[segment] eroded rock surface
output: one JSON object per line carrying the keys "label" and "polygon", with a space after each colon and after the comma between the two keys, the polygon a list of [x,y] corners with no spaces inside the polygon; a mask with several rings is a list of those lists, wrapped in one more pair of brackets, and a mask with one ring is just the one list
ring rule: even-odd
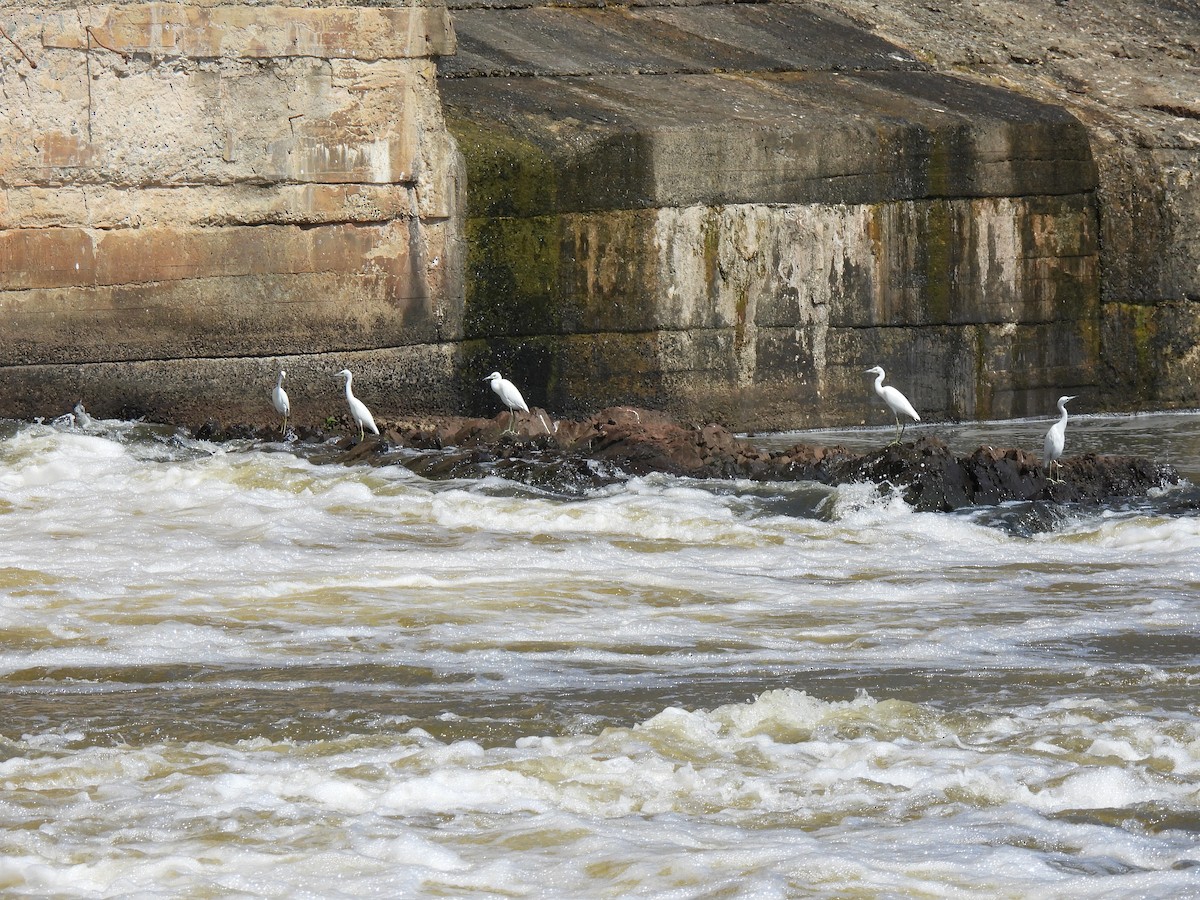
{"label": "eroded rock surface", "polygon": [[[509,415],[505,411],[493,419],[434,417],[382,424],[380,437],[339,437],[315,454],[324,461],[404,465],[431,479],[497,474],[528,484],[582,491],[631,476],[659,473],[708,479],[747,479],[757,481],[813,481],[830,485],[864,482],[894,487],[912,507],[925,511],[941,511],[1020,500],[1103,503],[1146,495],[1152,490],[1180,482],[1174,468],[1139,457],[1088,454],[1062,460],[1061,480],[1048,480],[1035,455],[1023,450],[982,447],[965,456],[957,456],[937,437],[923,437],[911,443],[889,444],[862,455],[842,447],[799,444],[783,450],[765,450],[717,425],[686,426],[649,410],[622,407],[603,410],[585,421],[553,420],[540,408],[518,416],[516,432],[508,432]],[[212,423],[197,432],[202,438],[275,437],[256,428],[223,429]],[[295,437],[310,444],[329,439],[323,432],[302,429]]]}

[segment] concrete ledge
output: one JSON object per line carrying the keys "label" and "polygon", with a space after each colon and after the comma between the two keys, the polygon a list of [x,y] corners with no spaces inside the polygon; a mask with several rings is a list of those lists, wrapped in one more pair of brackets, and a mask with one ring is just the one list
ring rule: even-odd
{"label": "concrete ledge", "polygon": [[454,15],[459,38],[457,55],[443,60],[439,70],[444,78],[535,75],[553,77],[629,74],[645,75],[787,71],[859,71],[876,69],[925,68],[911,53],[856,26],[843,18],[805,6],[776,3],[724,3],[703,5],[650,7],[616,6],[585,8],[556,5],[525,9],[460,8]]}
{"label": "concrete ledge", "polygon": [[[831,74],[621,76],[546,78],[463,79],[444,82],[441,90],[472,175],[469,203],[472,215],[526,215],[599,209],[744,203],[869,203],[901,199],[1072,194],[1094,190],[1097,178],[1084,128],[1061,109],[928,73],[895,72],[857,75]],[[514,183],[528,172],[545,182],[529,191]],[[507,162],[507,178],[492,178],[476,161],[496,170]]]}
{"label": "concrete ledge", "polygon": [[454,31],[445,7],[414,4],[399,8],[320,8],[224,6],[205,8],[192,3],[151,2],[125,5],[82,6],[71,12],[48,13],[43,20],[42,47],[133,54],[203,58],[262,58],[304,56],[328,59],[342,58],[372,60],[437,56],[454,52]]}
{"label": "concrete ledge", "polygon": [[14,239],[3,230],[60,228],[78,226],[94,229],[138,228],[159,225],[179,228],[236,225],[311,225],[333,223],[377,223],[418,216],[415,192],[409,185],[385,184],[275,184],[267,185],[220,185],[147,188],[134,192],[105,185],[75,185],[56,187],[19,187],[0,192],[0,245]]}
{"label": "concrete ledge", "polygon": [[394,419],[414,412],[439,411],[455,404],[457,346],[449,344],[415,344],[403,347],[261,357],[158,359],[129,362],[93,362],[76,365],[14,366],[4,369],[7,414],[21,418],[53,417],[69,411],[81,398],[89,412],[100,418],[144,418],[196,427],[212,420],[243,423],[279,423],[269,398],[279,368],[288,370],[287,387],[296,423],[318,423],[347,413],[341,382],[333,374],[346,366],[355,373],[354,390],[378,417]]}
{"label": "concrete ledge", "polygon": [[42,364],[200,356],[281,354],[303,346],[307,351],[385,347],[430,341],[439,333],[446,306],[446,269],[436,261],[447,253],[445,226],[420,227],[416,220],[397,220],[384,225],[268,226],[197,229],[148,228],[95,231],[84,229],[33,229],[0,233],[0,316],[7,325],[0,335],[0,358],[9,364]]}

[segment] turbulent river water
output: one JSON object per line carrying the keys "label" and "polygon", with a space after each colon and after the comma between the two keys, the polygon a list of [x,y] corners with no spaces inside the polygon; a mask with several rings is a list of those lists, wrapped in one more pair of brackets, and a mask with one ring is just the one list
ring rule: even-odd
{"label": "turbulent river water", "polygon": [[[634,478],[593,490],[495,479],[429,481],[400,465],[340,465],[322,447],[201,441],[142,423],[105,422],[90,430],[0,421],[0,894],[6,897],[877,897],[1200,897],[1200,500],[1200,413],[1071,420],[1067,451],[1135,452],[1174,465],[1192,482],[1145,500],[1107,508],[1020,504],[948,514],[919,514],[878,488]],[[983,444],[1037,448],[1049,421],[928,427],[963,453]],[[758,442],[886,443],[887,430],[758,437]]]}

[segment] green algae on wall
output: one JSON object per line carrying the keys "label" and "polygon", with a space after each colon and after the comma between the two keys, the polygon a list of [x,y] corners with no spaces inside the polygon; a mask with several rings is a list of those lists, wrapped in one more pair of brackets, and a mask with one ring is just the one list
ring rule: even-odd
{"label": "green algae on wall", "polygon": [[1161,366],[1158,358],[1162,340],[1159,325],[1159,311],[1156,307],[1140,304],[1105,304],[1104,330],[1106,334],[1104,362],[1109,371],[1109,380],[1121,384],[1126,394],[1126,404],[1133,406],[1158,392],[1158,376]]}
{"label": "green algae on wall", "polygon": [[633,209],[563,215],[560,219],[561,303],[561,322],[564,333],[593,333],[651,330],[662,324],[655,239],[657,216],[654,210]]}
{"label": "green algae on wall", "polygon": [[935,324],[949,323],[956,318],[954,307],[962,301],[957,295],[959,288],[954,256],[954,249],[960,241],[955,228],[956,221],[949,204],[945,202],[933,202],[925,207],[920,236],[924,279],[922,287],[924,322]]}
{"label": "green algae on wall", "polygon": [[522,135],[490,120],[485,126],[448,109],[446,119],[447,128],[456,140],[464,159],[467,182],[466,213],[468,218],[525,216],[543,214],[556,207],[558,166],[550,154]]}
{"label": "green algae on wall", "polygon": [[463,330],[466,339],[507,336],[552,334],[561,331],[561,312],[558,293],[560,247],[557,217],[542,216],[533,218],[497,218],[469,219],[466,225],[466,274]]}
{"label": "green algae on wall", "polygon": [[[609,389],[600,397],[662,403],[661,380],[654,372],[652,344],[618,332],[654,328],[653,212],[642,210],[620,210],[590,215],[555,212],[560,178],[570,179],[542,149],[498,127],[484,129],[462,116],[448,120],[463,154],[468,178],[463,323],[465,342],[459,358],[457,390],[467,407],[485,413],[494,405],[477,380],[496,367],[521,386],[528,402],[553,408],[557,413],[576,412],[574,396],[596,397],[595,385],[602,381]],[[573,334],[597,335],[583,356]],[[563,352],[568,344],[573,348],[571,358]]]}
{"label": "green algae on wall", "polygon": [[544,336],[559,331],[556,297],[559,246],[556,217],[533,214],[554,206],[556,167],[548,155],[529,141],[494,122],[483,125],[447,109],[447,123],[463,157],[466,178],[464,280],[462,342],[455,357],[454,392],[464,409],[483,416],[495,411],[495,399],[482,378],[497,368],[519,385],[528,403],[545,405],[551,374],[556,368],[553,349]]}
{"label": "green algae on wall", "polygon": [[560,312],[557,307],[559,248],[557,216],[534,214],[554,207],[557,167],[549,155],[530,142],[492,122],[486,128],[465,117],[449,115],[447,123],[463,155],[467,180],[466,202],[463,333],[467,340],[549,334],[560,331]]}

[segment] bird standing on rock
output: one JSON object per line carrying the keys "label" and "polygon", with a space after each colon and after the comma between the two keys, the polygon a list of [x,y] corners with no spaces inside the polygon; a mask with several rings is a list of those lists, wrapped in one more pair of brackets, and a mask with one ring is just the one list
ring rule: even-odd
{"label": "bird standing on rock", "polygon": [[877,375],[874,386],[874,391],[884,402],[893,413],[895,418],[897,431],[896,437],[892,443],[899,443],[903,436],[903,432],[907,423],[901,423],[899,416],[902,413],[916,421],[920,422],[920,417],[906,397],[897,388],[882,385],[886,373],[881,366],[874,366],[863,373]]}
{"label": "bird standing on rock", "polygon": [[1057,464],[1061,470],[1061,464],[1057,463],[1063,452],[1065,445],[1065,431],[1068,419],[1068,415],[1065,405],[1068,401],[1075,399],[1075,396],[1063,396],[1058,399],[1057,408],[1060,414],[1060,418],[1047,432],[1044,443],[1043,463],[1047,471],[1047,480],[1061,483],[1063,478],[1053,478],[1053,467]]}
{"label": "bird standing on rock", "polygon": [[520,392],[512,382],[502,377],[500,372],[496,371],[483,380],[490,381],[491,388],[508,408],[511,415],[509,428],[504,433],[510,433],[515,431],[515,420],[517,408],[528,413],[528,407]]}
{"label": "bird standing on rock", "polygon": [[271,395],[272,402],[274,407],[283,418],[281,426],[281,433],[286,433],[288,419],[290,412],[290,402],[287,394],[283,387],[283,381],[287,371],[281,369]]}
{"label": "bird standing on rock", "polygon": [[345,394],[352,418],[360,430],[360,443],[365,437],[365,429],[378,436],[379,432],[371,413],[364,403],[354,396],[351,387],[353,375],[348,369],[344,369],[339,372],[334,377],[345,377]]}

